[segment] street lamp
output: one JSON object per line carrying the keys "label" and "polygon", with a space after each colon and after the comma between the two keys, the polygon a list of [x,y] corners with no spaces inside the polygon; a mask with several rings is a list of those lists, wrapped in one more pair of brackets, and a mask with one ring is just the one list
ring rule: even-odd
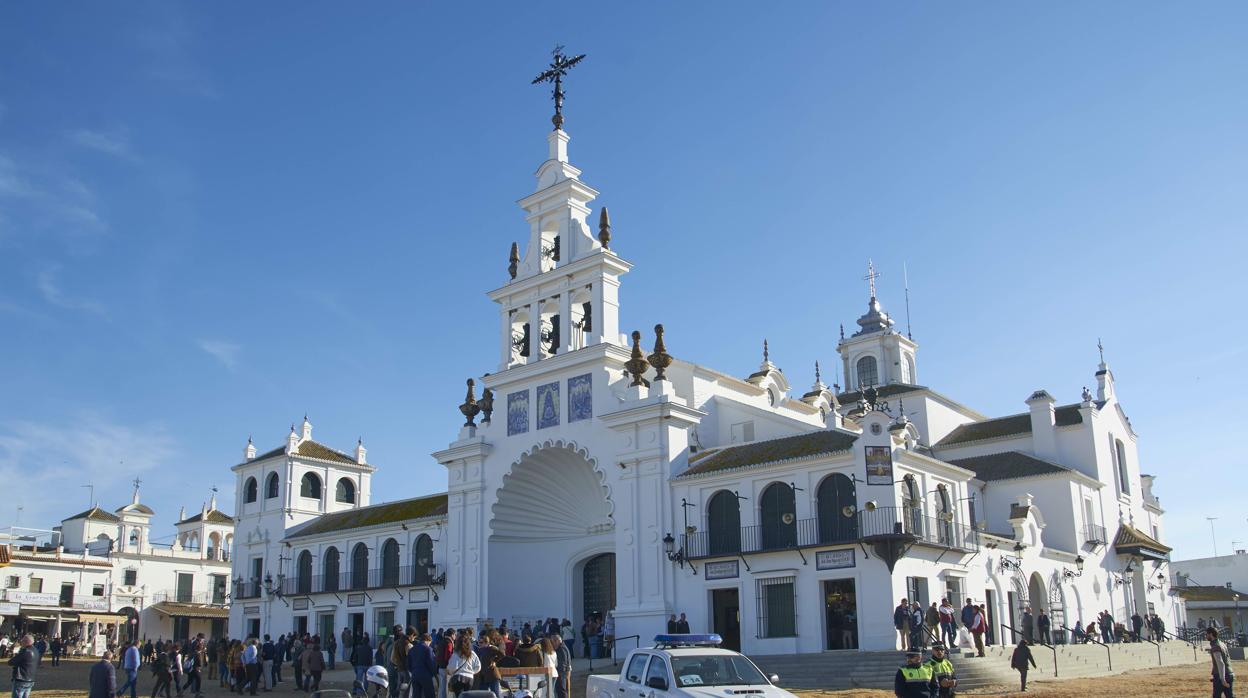
{"label": "street lamp", "polygon": [[1084,570],[1085,560],[1081,555],[1076,557],[1075,561],[1076,571],[1073,572],[1068,569],[1063,569],[1062,573],[1064,578],[1071,579],[1082,576]]}

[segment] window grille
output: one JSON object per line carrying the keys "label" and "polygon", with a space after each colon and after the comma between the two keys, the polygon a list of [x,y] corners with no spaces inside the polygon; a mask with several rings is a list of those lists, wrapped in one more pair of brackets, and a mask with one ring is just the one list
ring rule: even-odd
{"label": "window grille", "polygon": [[758,637],[763,638],[790,637],[796,636],[795,576],[768,578],[757,580],[758,618]]}

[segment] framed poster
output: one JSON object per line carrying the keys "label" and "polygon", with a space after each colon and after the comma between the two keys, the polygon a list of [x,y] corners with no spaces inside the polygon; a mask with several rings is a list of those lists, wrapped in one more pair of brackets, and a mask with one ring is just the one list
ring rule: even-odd
{"label": "framed poster", "polygon": [[816,552],[816,570],[824,570],[850,568],[854,568],[856,563],[855,556],[855,549],[850,548],[843,550],[838,550],[820,551]]}
{"label": "framed poster", "polygon": [[868,485],[891,485],[893,481],[893,466],[891,452],[891,448],[887,446],[865,446],[866,474],[866,481]]}
{"label": "framed poster", "polygon": [[347,607],[359,607],[365,605],[365,594],[361,593],[347,594]]}
{"label": "framed poster", "polygon": [[429,601],[430,594],[429,589],[413,589],[409,591],[409,601],[414,602],[419,602],[421,603]]}
{"label": "framed poster", "polygon": [[309,598],[296,598],[292,600],[292,610],[307,610],[309,607]]}
{"label": "framed poster", "polygon": [[704,573],[704,578],[708,580],[731,579],[739,577],[739,561],[733,560],[705,563],[703,567]]}

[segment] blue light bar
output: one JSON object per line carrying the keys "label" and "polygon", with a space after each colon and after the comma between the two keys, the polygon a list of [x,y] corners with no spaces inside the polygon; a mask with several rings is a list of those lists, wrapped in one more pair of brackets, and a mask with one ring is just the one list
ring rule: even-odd
{"label": "blue light bar", "polygon": [[661,634],[655,636],[654,641],[657,646],[667,647],[688,646],[719,646],[723,641],[720,635],[716,634]]}

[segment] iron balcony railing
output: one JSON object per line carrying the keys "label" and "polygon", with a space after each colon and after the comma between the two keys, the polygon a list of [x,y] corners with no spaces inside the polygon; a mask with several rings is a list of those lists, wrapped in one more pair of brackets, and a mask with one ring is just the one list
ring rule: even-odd
{"label": "iron balcony railing", "polygon": [[226,598],[223,590],[194,592],[183,590],[166,590],[154,593],[154,602],[173,602],[206,605],[226,605]]}
{"label": "iron balcony railing", "polygon": [[901,507],[882,507],[871,511],[860,511],[851,517],[840,516],[802,519],[787,524],[782,521],[772,524],[744,526],[739,529],[700,531],[682,536],[682,546],[686,559],[694,559],[768,552],[842,544],[853,544],[868,538],[897,533],[914,535],[919,543],[952,549],[975,550],[979,544],[975,529],[959,523],[922,515],[921,510]]}
{"label": "iron balcony railing", "polygon": [[1108,541],[1105,527],[1094,524],[1087,524],[1084,528],[1084,533],[1085,543],[1089,545],[1105,545]]}
{"label": "iron balcony railing", "polygon": [[234,588],[233,597],[239,599],[245,599],[258,598],[261,596],[262,584],[258,581],[245,581],[241,584],[235,583]]}
{"label": "iron balcony railing", "polygon": [[434,574],[430,575],[426,566],[404,566],[354,570],[348,570],[336,575],[299,575],[283,580],[282,591],[284,595],[296,595],[358,591],[385,588],[416,586],[431,586],[435,580],[443,576],[443,566],[436,565]]}

